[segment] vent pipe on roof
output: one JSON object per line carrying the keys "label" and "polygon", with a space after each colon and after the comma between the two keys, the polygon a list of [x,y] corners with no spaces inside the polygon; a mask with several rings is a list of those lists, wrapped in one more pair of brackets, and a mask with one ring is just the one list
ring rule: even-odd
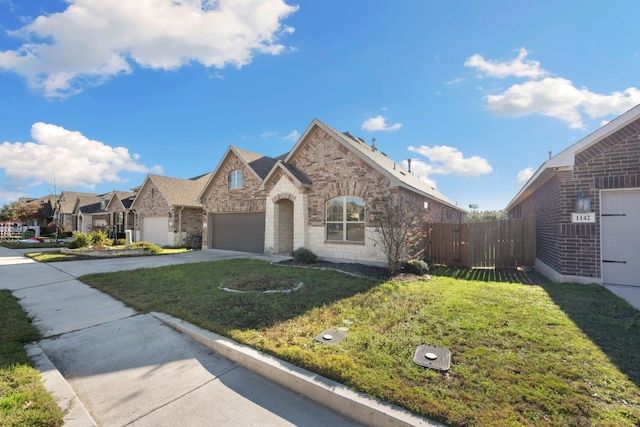
{"label": "vent pipe on roof", "polygon": [[548,151],[548,158],[551,159],[552,157],[552,151]]}
{"label": "vent pipe on roof", "polygon": [[372,138],[372,143],[371,147],[372,151],[376,151],[376,145],[375,147],[376,138]]}
{"label": "vent pipe on roof", "polygon": [[407,160],[408,164],[408,172],[411,173],[411,161],[412,159],[410,158]]}

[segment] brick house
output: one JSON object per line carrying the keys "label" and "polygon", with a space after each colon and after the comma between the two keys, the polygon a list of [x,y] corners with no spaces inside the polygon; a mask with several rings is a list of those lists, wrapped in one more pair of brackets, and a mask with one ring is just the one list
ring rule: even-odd
{"label": "brick house", "polygon": [[640,252],[638,248],[638,225],[640,221],[640,104],[545,162],[516,195],[506,208],[510,218],[536,216],[536,270],[554,280],[564,282],[640,285]]}
{"label": "brick house", "polygon": [[139,189],[133,192],[128,192],[114,191],[110,199],[107,204],[108,220],[109,226],[118,238],[123,238],[125,230],[132,230],[134,227],[134,213],[131,208],[131,206]]}
{"label": "brick house", "polygon": [[201,246],[200,242],[203,222],[202,206],[197,199],[204,185],[209,180],[210,173],[188,179],[184,179],[148,174],[130,206],[130,210],[134,213],[133,234],[134,241],[146,241],[165,246]]}
{"label": "brick house", "polygon": [[446,197],[390,159],[383,153],[347,132],[340,133],[315,118],[290,152],[276,158],[272,158],[230,146],[199,197],[204,209],[203,248],[216,248],[265,253],[289,253],[295,248],[306,247],[323,259],[386,264],[386,258],[380,247],[375,245],[371,238],[373,231],[372,222],[368,211],[380,197],[399,197],[423,210],[425,219],[442,222],[466,222],[466,212]]}
{"label": "brick house", "polygon": [[80,207],[98,203],[99,204],[102,199],[99,194],[82,192],[62,191],[55,208],[54,217],[58,220],[61,227],[66,231],[83,231],[82,223],[79,228],[78,219],[79,211]]}

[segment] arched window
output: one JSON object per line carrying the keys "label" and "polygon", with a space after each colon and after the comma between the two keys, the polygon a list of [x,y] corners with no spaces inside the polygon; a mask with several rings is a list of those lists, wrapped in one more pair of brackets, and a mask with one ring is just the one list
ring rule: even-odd
{"label": "arched window", "polygon": [[341,196],[329,200],[326,205],[326,240],[333,241],[358,242],[364,242],[365,206],[365,201],[361,198],[350,196]]}
{"label": "arched window", "polygon": [[229,175],[229,189],[238,189],[242,188],[242,171],[240,170],[233,170]]}

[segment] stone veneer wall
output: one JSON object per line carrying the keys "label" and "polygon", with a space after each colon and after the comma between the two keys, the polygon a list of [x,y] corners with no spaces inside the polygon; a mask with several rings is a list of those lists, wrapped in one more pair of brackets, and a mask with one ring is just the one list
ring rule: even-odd
{"label": "stone veneer wall", "polygon": [[[144,232],[143,227],[143,218],[149,216],[168,216],[171,207],[168,202],[153,182],[150,179],[147,186],[143,187],[142,193],[138,195],[134,209],[136,214],[135,217],[135,226],[136,234],[133,239],[138,240],[142,238]],[[167,233],[171,232],[170,231],[168,223],[167,224]]]}
{"label": "stone veneer wall", "polygon": [[[254,212],[265,212],[265,192],[258,189],[262,180],[254,174],[232,151],[229,155],[221,166],[214,181],[209,186],[208,191],[202,196],[203,209],[206,214],[213,213]],[[242,188],[238,189],[229,189],[229,174],[235,170],[242,170]],[[208,235],[208,220],[207,216],[203,215],[202,234],[202,248],[209,248]]]}

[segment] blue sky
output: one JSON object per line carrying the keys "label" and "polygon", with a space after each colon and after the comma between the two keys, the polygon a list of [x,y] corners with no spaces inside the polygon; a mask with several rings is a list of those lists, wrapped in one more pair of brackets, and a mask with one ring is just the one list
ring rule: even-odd
{"label": "blue sky", "polygon": [[371,142],[399,163],[411,158],[413,173],[428,181],[463,208],[477,203],[482,211],[503,209],[531,174],[548,158],[588,135],[603,124],[640,103],[640,39],[631,18],[640,16],[640,1],[558,1],[316,0],[201,0],[66,0],[0,0],[0,205],[18,199],[68,191],[106,192],[139,186],[149,172],[185,179],[214,170],[229,144],[274,157],[288,151],[314,118]]}

